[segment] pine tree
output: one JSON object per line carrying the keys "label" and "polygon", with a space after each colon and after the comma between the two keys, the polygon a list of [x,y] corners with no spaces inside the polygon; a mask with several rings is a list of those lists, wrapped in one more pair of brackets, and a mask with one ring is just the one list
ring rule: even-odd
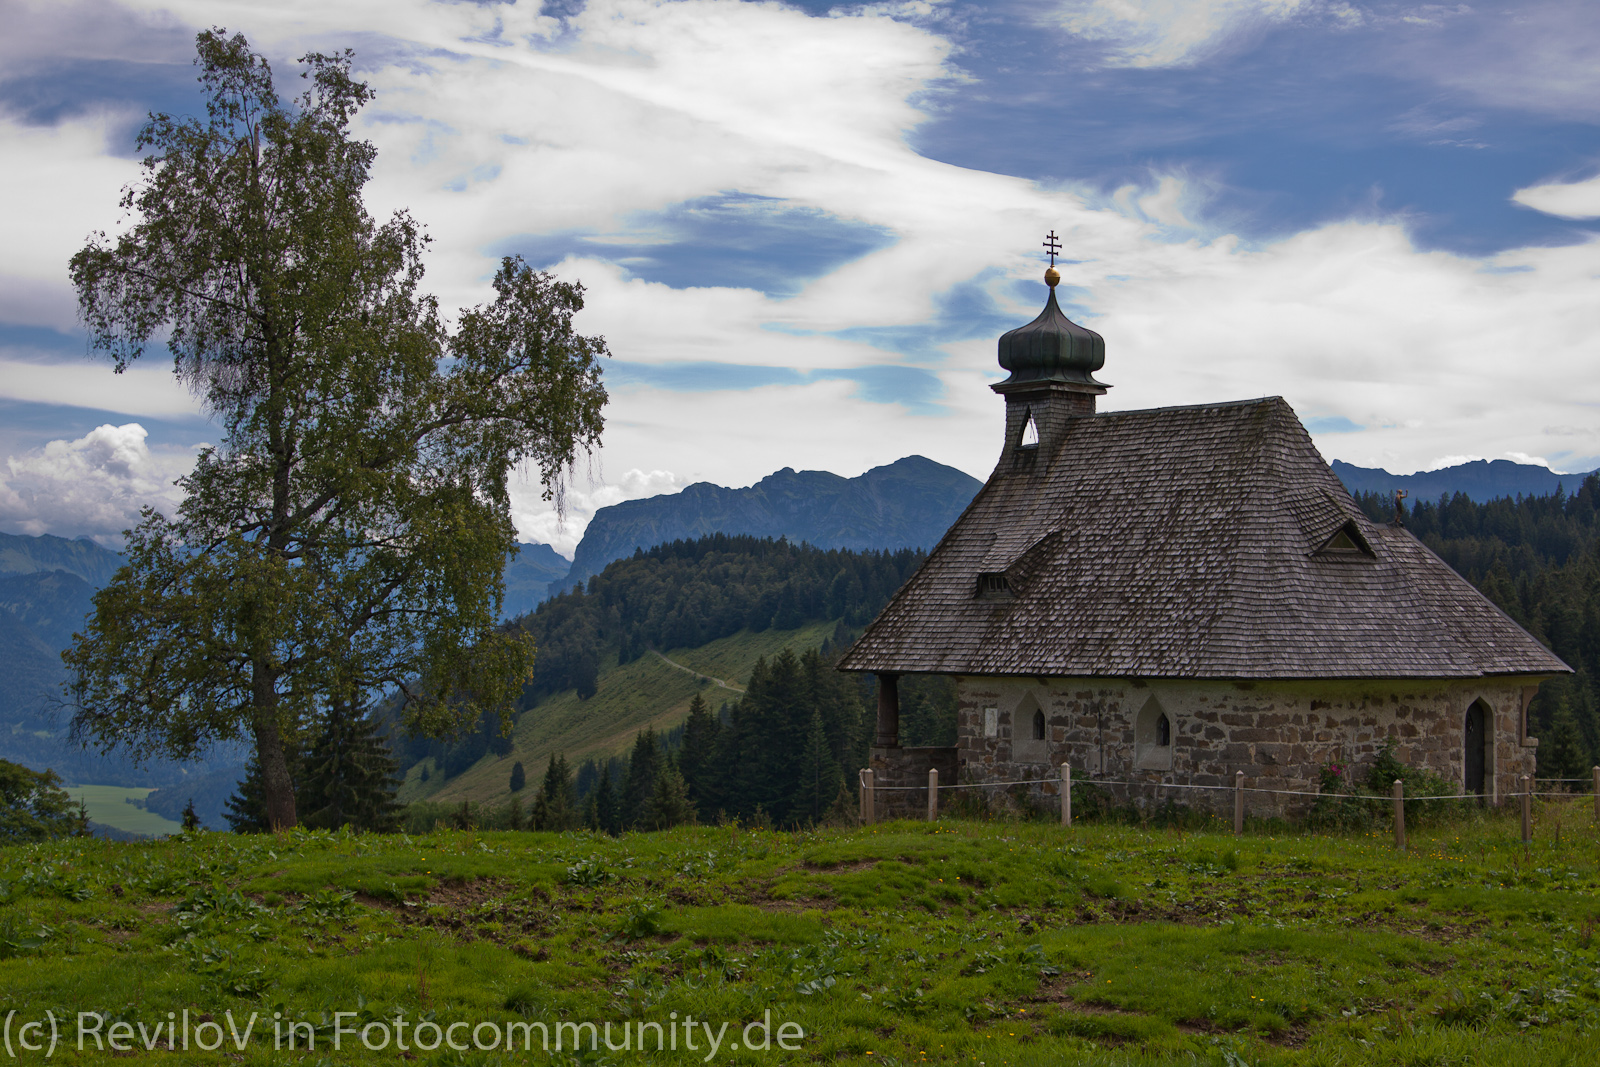
{"label": "pine tree", "polygon": [[830,752],[820,713],[814,709],[805,745],[798,763],[798,778],[796,790],[790,800],[790,820],[794,822],[815,824],[823,819],[838,793],[842,782],[839,767]]}
{"label": "pine tree", "polygon": [[514,763],[510,774],[509,785],[510,791],[514,794],[519,792],[525,787],[526,781],[525,771],[522,763],[518,761]]}
{"label": "pine tree", "polygon": [[620,801],[612,784],[611,776],[608,770],[603,770],[593,797],[595,812],[595,828],[613,836],[620,835],[623,826],[622,813]]}
{"label": "pine tree", "polygon": [[621,816],[623,825],[632,828],[640,825],[647,804],[655,789],[655,782],[662,760],[660,743],[652,727],[638,733],[630,758],[627,776],[621,799]]}
{"label": "pine tree", "polygon": [[720,723],[710,712],[701,695],[697,693],[692,700],[683,733],[682,746],[678,756],[678,766],[701,820],[709,822],[720,801],[715,760],[715,749]]}
{"label": "pine tree", "polygon": [[1584,743],[1576,717],[1568,700],[1563,696],[1556,704],[1549,727],[1537,751],[1538,774],[1546,778],[1585,778],[1591,766],[1590,755]]}
{"label": "pine tree", "polygon": [[520,798],[514,795],[510,799],[507,812],[507,821],[508,829],[515,831],[520,831],[524,829],[524,818]]}
{"label": "pine tree", "polygon": [[695,811],[682,775],[678,768],[668,760],[656,776],[654,789],[640,817],[644,828],[652,830],[663,830],[679,825],[695,823]]}
{"label": "pine tree", "polygon": [[306,826],[333,830],[346,826],[362,831],[388,832],[398,824],[399,808],[394,799],[399,784],[395,758],[375,719],[365,711],[337,701],[331,707],[304,766],[303,782],[297,790],[296,805]]}
{"label": "pine tree", "polygon": [[534,829],[549,831],[563,831],[572,829],[576,826],[578,813],[575,808],[570,770],[564,756],[552,753],[539,794],[535,802],[532,819]]}

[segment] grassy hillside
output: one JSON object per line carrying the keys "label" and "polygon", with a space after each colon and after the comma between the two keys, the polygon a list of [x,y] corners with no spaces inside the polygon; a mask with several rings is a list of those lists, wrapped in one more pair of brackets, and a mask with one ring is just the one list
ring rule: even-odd
{"label": "grassy hillside", "polygon": [[[74,1062],[110,1061],[109,1051],[73,1052],[76,1012],[101,1011],[135,1041],[183,1010],[205,1042],[227,1037],[229,1046],[214,1053],[164,1052],[163,1063],[219,1063],[255,1011],[255,1037],[233,1058],[251,1065],[282,1061],[269,1047],[273,1012],[314,1030],[316,1046],[303,1062],[380,1063],[418,1057],[423,1063],[521,1063],[516,1055],[417,1050],[450,1034],[459,1042],[502,1043],[510,1023],[566,1042],[554,1062],[1241,1065],[1516,1064],[1527,1067],[1589,1063],[1600,1030],[1600,842],[1588,797],[1565,808],[1540,808],[1535,845],[1520,845],[1513,814],[1412,833],[1412,851],[1398,855],[1383,836],[1191,833],[1084,824],[901,823],[866,829],[785,834],[710,827],[618,838],[448,831],[412,838],[297,832],[278,837],[208,834],[130,845],[80,839],[0,850],[0,988],[15,1023],[67,1019],[64,1052]],[[695,1025],[695,1051],[590,1052],[589,1033],[556,1024]],[[788,1052],[732,1049],[761,1036],[750,1021],[767,1019]],[[404,1019],[408,1050],[365,1051]]]}
{"label": "grassy hillside", "polygon": [[738,691],[698,680],[696,673],[741,688],[759,657],[771,658],[786,647],[799,651],[819,647],[834,631],[835,623],[821,622],[791,630],[743,631],[696,648],[670,650],[662,654],[680,668],[651,653],[618,667],[613,656],[601,669],[596,695],[581,701],[572,689],[553,695],[521,715],[513,732],[514,750],[506,756],[486,755],[465,772],[447,781],[421,781],[422,766],[411,767],[399,797],[404,802],[422,799],[458,803],[463,800],[501,805],[510,797],[509,778],[513,764],[521,760],[531,781],[536,783],[552,753],[561,753],[574,765],[585,757],[624,754],[637,732],[650,725],[658,730],[677,726],[686,716],[692,696],[699,691],[713,707],[738,696]]}
{"label": "grassy hillside", "polygon": [[74,801],[82,801],[88,811],[91,821],[117,830],[144,835],[159,835],[175,833],[181,830],[181,823],[164,817],[158,813],[133,804],[130,800],[144,801],[154,790],[147,788],[132,788],[102,785],[67,786],[66,791]]}

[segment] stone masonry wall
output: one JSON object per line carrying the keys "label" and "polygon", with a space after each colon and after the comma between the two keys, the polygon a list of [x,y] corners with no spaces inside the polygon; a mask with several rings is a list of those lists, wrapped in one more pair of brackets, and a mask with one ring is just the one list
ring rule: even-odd
{"label": "stone masonry wall", "polygon": [[[1316,792],[1322,765],[1335,761],[1362,777],[1389,737],[1401,762],[1429,769],[1461,789],[1465,773],[1464,734],[1467,709],[1478,699],[1488,705],[1484,792],[1490,803],[1503,803],[1522,774],[1534,774],[1536,740],[1521,737],[1525,691],[1521,681],[1295,681],[1251,682],[958,677],[958,748],[962,781],[995,781],[1049,778],[1062,762],[1071,764],[1074,780],[1124,779],[1141,785],[1106,787],[1120,800],[1148,806],[1169,799],[1188,806],[1232,812],[1234,773],[1243,769],[1248,787]],[[1247,793],[1247,809],[1254,815],[1301,814],[1310,803],[1291,797]],[[1154,709],[1166,714],[1170,729],[1168,747],[1154,744]],[[1159,789],[1162,783],[1229,787],[1229,791]],[[1044,714],[1046,738],[1033,741],[1033,711]],[[1059,786],[1048,782],[1033,791],[1054,797]]]}
{"label": "stone masonry wall", "polygon": [[927,808],[928,771],[931,767],[939,771],[941,789],[956,783],[959,775],[957,747],[875,747],[871,749],[869,764],[874,773],[876,815],[879,821],[894,818],[924,819]]}

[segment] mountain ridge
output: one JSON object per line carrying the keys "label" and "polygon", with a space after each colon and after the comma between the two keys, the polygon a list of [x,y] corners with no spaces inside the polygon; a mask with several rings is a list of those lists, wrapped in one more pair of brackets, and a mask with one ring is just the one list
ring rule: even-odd
{"label": "mountain ridge", "polygon": [[674,540],[692,540],[713,533],[783,538],[823,548],[894,550],[905,548],[931,548],[971,500],[983,483],[956,469],[915,454],[869,470],[852,479],[825,471],[797,471],[787,466],[746,488],[721,487],[709,482],[696,482],[679,492],[623,502],[597,510],[576,550],[569,573],[549,587],[552,594],[570,588],[604,569],[608,563]]}

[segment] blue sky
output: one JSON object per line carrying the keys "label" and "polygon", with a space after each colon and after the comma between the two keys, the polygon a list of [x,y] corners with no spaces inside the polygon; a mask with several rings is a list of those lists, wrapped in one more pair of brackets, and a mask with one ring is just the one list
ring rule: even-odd
{"label": "blue sky", "polygon": [[5,201],[0,268],[0,530],[115,538],[143,503],[172,504],[171,480],[215,431],[155,356],[119,378],[85,353],[64,264],[91,230],[116,228],[118,189],[137,178],[132,138],[147,110],[198,111],[193,33],[212,24],[247,33],[286,83],[301,52],[351,47],[378,94],[358,123],[380,152],[367,203],[376,215],[408,207],[434,235],[428,280],[446,308],[484,301],[497,257],[513,252],[589,288],[582,328],[608,337],[612,399],[604,450],[576,481],[565,520],[537,500],[537,478],[516,489],[518,528],[569,553],[594,508],[704,480],[739,486],[785,466],[853,473],[917,452],[983,477],[1000,445],[994,338],[1031,318],[1044,298],[1038,242],[1052,228],[1065,239],[1063,306],[1107,337],[1107,409],[1285,395],[1328,457],[1406,472],[1472,457],[1534,459],[1567,471],[1600,466],[1600,299],[1600,9],[1578,2],[1490,6],[1317,0],[1034,0],[823,5],[703,0],[600,0],[539,4],[200,0],[0,3],[0,140]]}

